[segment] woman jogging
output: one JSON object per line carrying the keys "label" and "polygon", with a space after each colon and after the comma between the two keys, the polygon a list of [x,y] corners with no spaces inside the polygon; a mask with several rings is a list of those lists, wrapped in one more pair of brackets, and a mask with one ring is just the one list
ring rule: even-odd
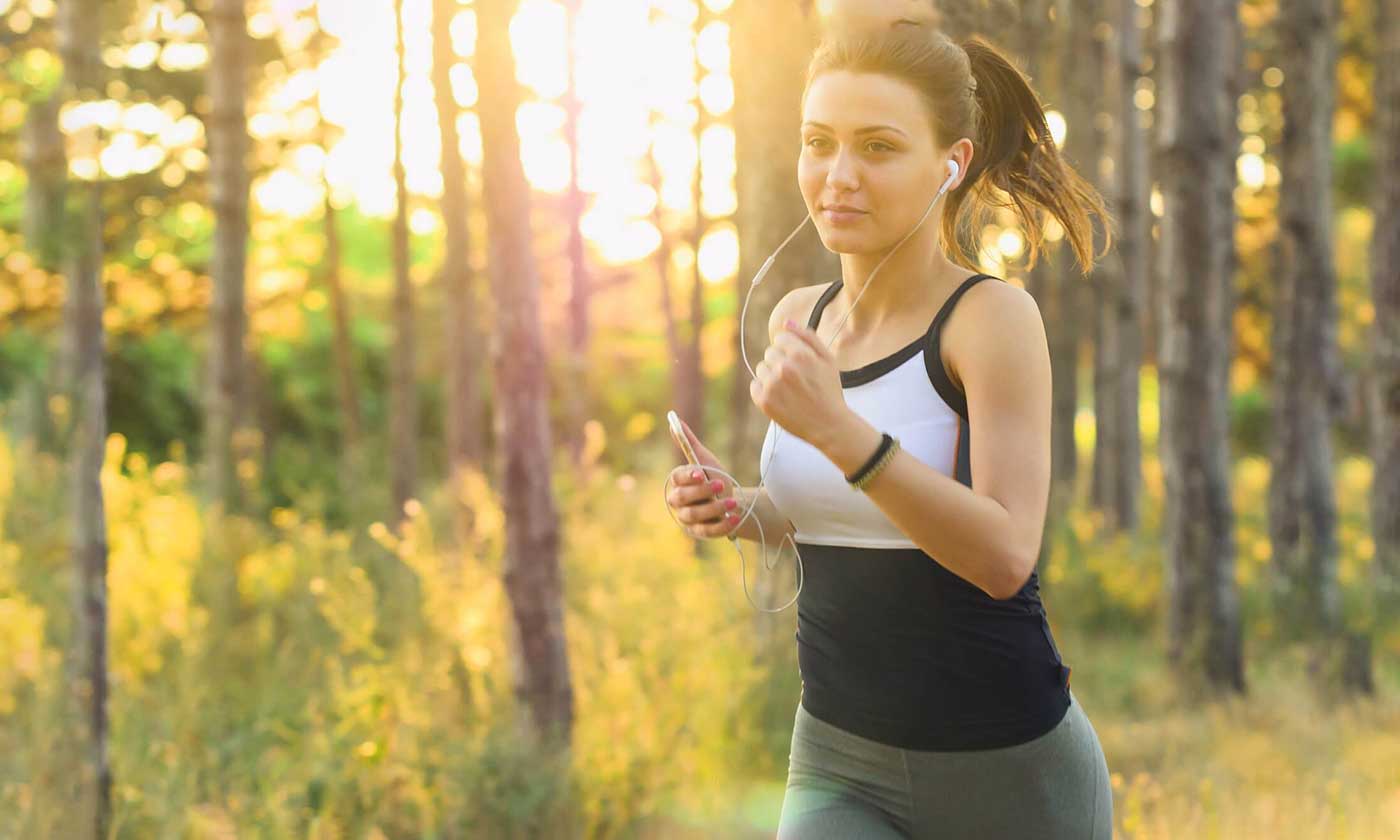
{"label": "woman jogging", "polygon": [[[961,232],[977,238],[994,207],[1011,207],[1028,238],[1033,263],[1047,217],[1054,218],[1085,271],[1093,262],[1093,216],[1106,217],[1101,197],[1058,155],[1039,100],[1024,77],[999,51],[978,38],[959,45],[933,26],[905,19],[891,29],[828,39],[812,58],[803,98],[798,183],[823,245],[841,256],[841,279],[793,290],[777,304],[769,321],[770,345],[750,384],[753,401],[771,420],[760,458],[761,487],[736,487],[690,466],[676,468],[666,500],[691,537],[776,541],[790,535],[803,562],[796,635],[802,691],[796,712],[778,840],[854,838],[1031,838],[1105,840],[1112,837],[1112,798],[1108,767],[1096,733],[1069,687],[1069,674],[1049,629],[1036,574],[1050,484],[1051,370],[1043,322],[1034,299],[1022,289],[973,269]],[[685,433],[702,466],[723,468],[686,426]]]}

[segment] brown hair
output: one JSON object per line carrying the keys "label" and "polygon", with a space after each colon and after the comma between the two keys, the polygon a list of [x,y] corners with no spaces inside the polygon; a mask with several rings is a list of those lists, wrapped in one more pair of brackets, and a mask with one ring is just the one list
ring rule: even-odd
{"label": "brown hair", "polygon": [[941,29],[906,22],[886,31],[862,37],[840,36],[821,42],[809,64],[806,88],[823,72],[882,73],[915,86],[929,107],[937,145],[946,147],[966,136],[976,148],[967,174],[949,194],[943,218],[943,241],[956,245],[949,256],[966,267],[976,271],[960,232],[977,231],[994,218],[995,207],[1013,208],[1028,236],[1030,265],[1036,264],[1043,235],[1046,214],[1058,220],[1085,275],[1094,263],[1092,216],[1098,216],[1104,223],[1104,254],[1112,242],[1112,222],[1099,191],[1071,167],[1057,149],[1040,101],[1025,76],[998,49],[978,36],[957,45]]}

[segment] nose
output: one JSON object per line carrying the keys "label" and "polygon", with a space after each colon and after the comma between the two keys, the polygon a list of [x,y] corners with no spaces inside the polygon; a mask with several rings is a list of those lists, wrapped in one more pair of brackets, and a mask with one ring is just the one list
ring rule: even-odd
{"label": "nose", "polygon": [[853,154],[844,149],[835,155],[828,169],[826,182],[832,193],[837,195],[855,191],[859,185],[858,164]]}

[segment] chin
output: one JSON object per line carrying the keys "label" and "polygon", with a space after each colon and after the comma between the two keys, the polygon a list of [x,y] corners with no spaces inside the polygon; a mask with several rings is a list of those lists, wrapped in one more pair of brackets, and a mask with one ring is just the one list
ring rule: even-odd
{"label": "chin", "polygon": [[819,230],[819,236],[823,244],[829,251],[839,254],[855,254],[864,253],[874,250],[870,245],[868,235],[857,234],[844,230]]}

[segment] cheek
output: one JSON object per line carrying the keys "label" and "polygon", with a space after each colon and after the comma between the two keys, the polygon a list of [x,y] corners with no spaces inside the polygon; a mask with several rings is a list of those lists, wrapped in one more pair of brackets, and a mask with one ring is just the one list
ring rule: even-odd
{"label": "cheek", "polygon": [[826,169],[821,164],[811,161],[804,155],[798,161],[798,185],[803,196],[809,200],[815,200],[819,195],[826,177]]}

